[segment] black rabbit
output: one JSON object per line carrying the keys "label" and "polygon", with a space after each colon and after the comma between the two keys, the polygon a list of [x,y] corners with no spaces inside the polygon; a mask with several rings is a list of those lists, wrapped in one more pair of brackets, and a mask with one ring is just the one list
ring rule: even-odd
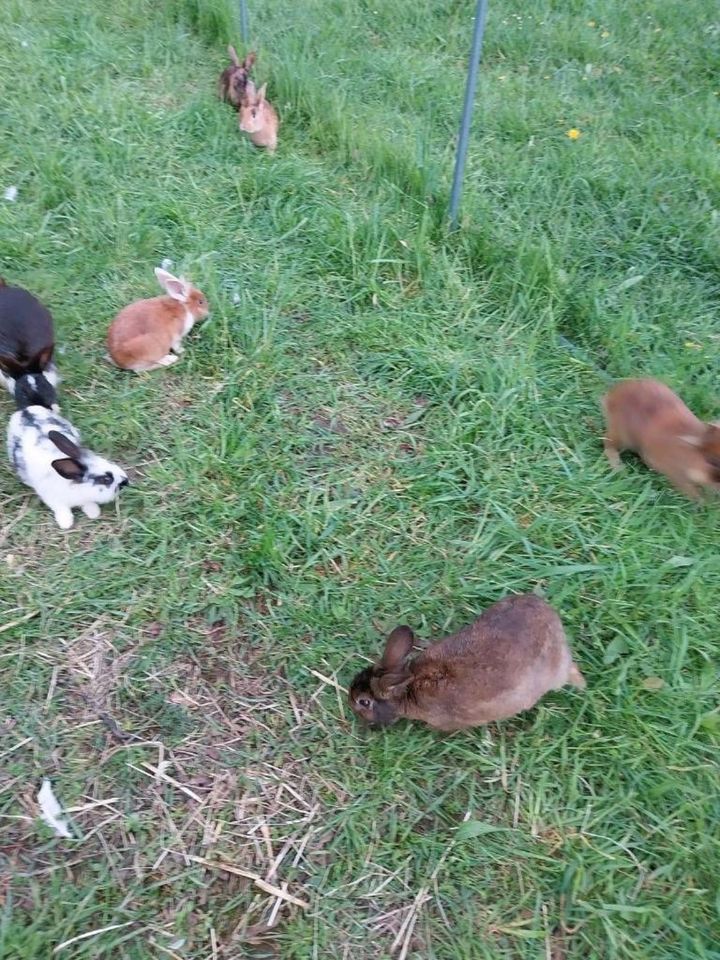
{"label": "black rabbit", "polygon": [[54,343],[53,319],[47,308],[25,289],[8,285],[0,277],[0,379],[14,396],[18,407],[24,408],[30,405],[39,405],[52,409],[58,409],[56,387],[59,379],[56,367],[53,363]]}

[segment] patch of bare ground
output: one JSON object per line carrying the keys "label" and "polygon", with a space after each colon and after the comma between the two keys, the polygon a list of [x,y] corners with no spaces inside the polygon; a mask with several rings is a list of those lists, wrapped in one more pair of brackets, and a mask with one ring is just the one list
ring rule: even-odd
{"label": "patch of bare ground", "polygon": [[[340,799],[337,787],[314,774],[307,757],[296,758],[283,746],[301,730],[322,691],[336,682],[318,672],[319,690],[304,703],[224,622],[190,621],[187,629],[207,640],[201,657],[189,651],[163,671],[148,668],[154,643],[162,642],[164,625],[151,621],[123,646],[107,621],[100,620],[78,635],[37,652],[51,669],[45,704],[52,712],[52,737],[56,744],[48,761],[44,748],[36,751],[37,780],[0,775],[0,799],[11,797],[8,829],[1,847],[0,898],[13,895],[14,910],[34,908],[29,884],[57,874],[72,884],[88,884],[101,862],[118,890],[117,922],[143,923],[147,939],[162,955],[175,956],[182,940],[184,955],[196,940],[209,943],[216,957],[241,957],[246,947],[273,956],[275,934],[290,913],[312,909],[312,894],[306,887],[310,860],[321,857],[329,836],[321,815],[322,804]],[[76,840],[55,841],[38,821],[37,788],[44,775],[50,776],[61,803],[66,803]],[[187,715],[188,736],[170,742],[134,704],[152,686],[167,704]],[[140,918],[151,889],[158,909],[154,919]],[[65,796],[65,782],[75,785],[76,796]],[[262,745],[249,747],[256,733],[262,734]],[[32,741],[23,748],[35,751]]]}

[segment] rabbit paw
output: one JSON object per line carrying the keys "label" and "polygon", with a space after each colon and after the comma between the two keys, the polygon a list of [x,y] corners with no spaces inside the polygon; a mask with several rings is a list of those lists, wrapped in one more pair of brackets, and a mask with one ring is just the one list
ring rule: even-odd
{"label": "rabbit paw", "polygon": [[96,519],[101,515],[100,506],[96,503],[90,502],[92,503],[87,503],[81,506],[82,511],[88,518],[92,519]]}
{"label": "rabbit paw", "polygon": [[68,508],[62,507],[54,510],[54,516],[59,527],[64,530],[72,528],[74,521],[72,510]]}
{"label": "rabbit paw", "polygon": [[156,362],[156,367],[161,367],[168,366],[176,362],[178,358],[175,354],[169,353]]}

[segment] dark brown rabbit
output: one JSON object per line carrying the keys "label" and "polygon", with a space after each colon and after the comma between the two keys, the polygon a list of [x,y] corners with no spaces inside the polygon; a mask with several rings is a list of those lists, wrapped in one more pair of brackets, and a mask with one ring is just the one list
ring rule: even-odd
{"label": "dark brown rabbit", "polygon": [[703,486],[720,490],[720,425],[704,422],[697,418],[677,395],[667,385],[652,379],[638,379],[618,383],[601,399],[606,418],[605,453],[614,470],[621,468],[620,452],[627,449],[636,452],[649,467],[665,475],[676,488],[691,499],[699,499]]}
{"label": "dark brown rabbit", "polygon": [[228,53],[232,62],[230,66],[223,70],[218,81],[218,93],[221,99],[232,104],[236,109],[240,108],[245,92],[250,72],[256,60],[256,54],[252,52],[248,53],[245,59],[241,62],[233,46],[229,44]]}
{"label": "dark brown rabbit", "polygon": [[52,362],[54,350],[54,336],[52,316],[46,307],[25,289],[8,285],[0,277],[0,380],[15,397],[18,406],[23,407],[34,403],[50,408],[57,407],[57,398],[55,390],[58,380],[57,372]]}
{"label": "dark brown rabbit", "polygon": [[472,624],[430,646],[408,661],[414,640],[413,632],[406,626],[398,627],[390,634],[382,657],[377,664],[362,671],[353,680],[349,695],[350,706],[357,715],[370,724],[386,727],[401,718],[421,721],[436,729],[449,732],[498,721],[529,709],[546,693],[568,684],[583,688],[585,680],[573,660],[559,616],[545,601],[533,594],[507,597],[491,606]]}

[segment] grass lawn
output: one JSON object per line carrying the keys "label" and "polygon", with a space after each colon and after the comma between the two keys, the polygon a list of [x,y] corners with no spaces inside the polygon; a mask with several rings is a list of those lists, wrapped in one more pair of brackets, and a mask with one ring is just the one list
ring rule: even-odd
{"label": "grass lawn", "polygon": [[[599,397],[610,379],[639,374],[663,377],[705,418],[720,412],[718,80],[720,28],[710,0],[491,1],[460,232],[448,237],[444,221],[471,26],[471,0],[269,0],[249,7],[258,68],[284,120],[275,158],[250,148],[214,87],[236,25],[219,0],[4,0],[0,44],[0,190],[17,185],[17,202],[0,201],[0,273],[38,294],[55,313],[64,409],[93,448],[128,467],[133,485],[95,522],[79,516],[68,535],[5,466],[0,473],[0,957],[29,958],[367,960],[716,960],[720,957],[717,690],[718,505],[693,506],[635,461],[613,476],[602,457]],[[395,624],[406,621],[425,639],[462,624],[507,592],[539,590],[560,610],[589,689],[554,692],[526,716],[448,737],[408,723],[379,734],[362,730],[347,713],[342,690]],[[183,359],[170,369],[136,377],[102,363],[106,327],[121,305],[157,293],[152,269],[168,257],[208,294],[213,317],[190,336]],[[78,839],[61,841],[37,820],[36,794],[44,776],[71,810]],[[225,863],[305,904],[283,900]]]}

